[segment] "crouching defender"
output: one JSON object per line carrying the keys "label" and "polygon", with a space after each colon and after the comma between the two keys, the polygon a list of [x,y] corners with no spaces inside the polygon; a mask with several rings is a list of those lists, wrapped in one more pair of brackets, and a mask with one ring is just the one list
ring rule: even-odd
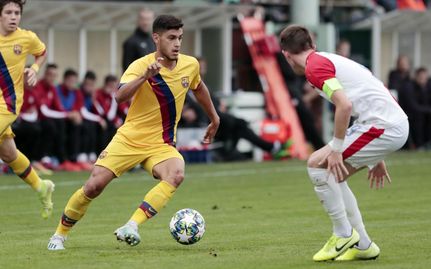
{"label": "crouching defender", "polygon": [[[296,73],[305,75],[307,79],[318,91],[320,95],[335,105],[334,128],[334,136],[332,141],[326,146],[313,153],[308,161],[308,172],[316,193],[332,222],[333,226],[333,234],[323,248],[314,255],[313,259],[317,261],[334,260],[341,261],[361,259],[376,259],[380,253],[379,247],[371,240],[366,231],[356,199],[346,181],[348,177],[365,167],[369,167],[369,177],[372,188],[374,181],[377,187],[384,187],[384,178],[390,179],[383,158],[402,147],[407,140],[409,129],[408,121],[406,115],[384,86],[382,82],[375,78],[369,70],[355,62],[343,57],[334,54],[316,51],[308,30],[302,26],[293,25],[284,29],[281,34],[281,46],[285,57]],[[353,125],[347,130],[351,116],[357,119]]]}

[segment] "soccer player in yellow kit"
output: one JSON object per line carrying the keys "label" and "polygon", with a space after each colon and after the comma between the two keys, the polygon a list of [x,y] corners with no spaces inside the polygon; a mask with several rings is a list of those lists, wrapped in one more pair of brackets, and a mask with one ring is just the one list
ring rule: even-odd
{"label": "soccer player in yellow kit", "polygon": [[180,118],[187,91],[191,89],[209,117],[211,122],[207,129],[202,143],[211,143],[219,125],[219,118],[212,103],[209,92],[199,75],[199,64],[195,58],[179,53],[183,35],[182,20],[169,15],[161,15],[154,20],[153,27],[153,39],[157,48],[156,52],[145,56],[133,62],[124,73],[121,79],[120,86],[116,94],[116,102],[121,103],[133,99],[126,120],[105,150],[100,155],[90,177],[83,187],[76,191],[68,201],[56,231],[48,243],[48,250],[64,250],[64,242],[69,231],[84,215],[91,201],[98,196],[111,181],[139,163],[160,182],[146,194],[142,202],[126,224],[115,231],[116,238],[132,246],[137,245],[140,241],[138,226],[154,216],[167,204],[184,178],[184,160],[175,147],[175,137],[177,125]]}
{"label": "soccer player in yellow kit", "polygon": [[[20,22],[23,8],[25,1],[19,0],[0,0],[0,158],[11,167],[14,173],[20,177],[36,191],[42,204],[42,208],[41,213],[43,218],[48,218],[52,213],[53,204],[51,200],[52,193],[54,189],[54,184],[49,180],[41,180],[32,167],[28,158],[17,149],[14,140],[14,135],[12,131],[11,126],[19,114],[23,101],[24,79],[29,86],[34,86],[37,81],[37,74],[39,67],[45,60],[45,46],[33,32],[21,29],[18,26]],[[35,63],[29,68],[25,68],[26,59],[31,54],[35,56]]]}

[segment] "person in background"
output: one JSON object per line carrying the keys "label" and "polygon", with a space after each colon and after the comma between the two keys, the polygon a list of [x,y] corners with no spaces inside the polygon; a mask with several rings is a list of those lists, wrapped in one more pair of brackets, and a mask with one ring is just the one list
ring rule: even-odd
{"label": "person in background", "polygon": [[97,112],[100,117],[104,119],[106,123],[106,127],[101,134],[99,140],[99,151],[107,146],[109,142],[115,134],[116,130],[122,125],[127,114],[129,105],[128,102],[117,104],[114,97],[115,92],[118,86],[118,77],[111,75],[107,75],[104,80],[104,84],[102,88],[96,91],[95,98],[95,107]]}
{"label": "person in background", "polygon": [[405,55],[400,55],[397,60],[396,69],[390,71],[388,81],[388,89],[393,89],[397,91],[398,92],[402,90],[402,88],[411,82],[410,73],[410,62],[409,58]]}
{"label": "person in background", "polygon": [[351,54],[351,46],[350,42],[346,39],[342,39],[337,43],[336,48],[336,54],[337,54],[346,58],[350,58]]}
{"label": "person in background", "polygon": [[80,152],[77,159],[80,162],[93,163],[97,160],[97,155],[100,151],[100,136],[103,134],[107,127],[106,121],[103,117],[99,116],[95,106],[96,82],[96,74],[92,71],[87,71],[81,84],[80,89],[83,99],[83,105],[81,108],[81,113],[83,117]]}
{"label": "person in background", "polygon": [[399,93],[399,103],[409,117],[410,131],[411,129],[410,135],[409,148],[420,148],[425,147],[427,143],[431,141],[431,86],[429,82],[429,71],[424,67],[420,67],[415,72],[414,80],[403,87]]}
{"label": "person in background", "polygon": [[[58,66],[53,63],[47,65],[42,79],[37,84],[34,89],[40,101],[40,117],[42,129],[42,135],[41,146],[43,158],[42,159],[42,163],[47,167],[51,169],[55,169],[67,171],[81,171],[80,167],[65,159],[66,154],[65,149],[65,120],[76,120],[79,115],[75,112],[66,112],[63,107],[55,86],[58,75]],[[58,160],[59,165],[56,164]]]}
{"label": "person in background", "polygon": [[152,39],[152,24],[154,20],[154,13],[151,9],[144,8],[139,11],[137,21],[137,27],[134,32],[123,44],[123,52],[122,67],[124,72],[130,64],[137,59],[155,51],[156,47]]}
{"label": "person in background", "polygon": [[63,130],[64,134],[64,143],[57,146],[64,147],[63,156],[59,156],[62,162],[70,162],[75,166],[81,170],[89,170],[93,167],[86,162],[78,161],[78,155],[80,152],[81,143],[82,139],[81,134],[83,126],[83,115],[81,111],[84,104],[82,93],[77,88],[78,76],[77,72],[71,69],[67,69],[64,73],[63,78],[63,82],[57,86],[56,90],[62,106],[65,112],[74,116],[71,118],[67,118],[64,124]]}

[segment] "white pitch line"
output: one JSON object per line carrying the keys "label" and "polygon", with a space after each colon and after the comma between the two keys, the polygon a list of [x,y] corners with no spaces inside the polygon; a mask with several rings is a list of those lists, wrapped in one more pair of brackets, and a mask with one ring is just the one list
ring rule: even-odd
{"label": "white pitch line", "polygon": [[[258,174],[266,174],[270,173],[273,174],[278,173],[295,172],[306,171],[305,163],[302,165],[289,165],[277,167],[271,167],[256,169],[234,169],[221,171],[211,172],[192,172],[186,173],[186,179],[200,179],[204,178],[209,179],[214,179],[222,177],[230,177],[251,175]],[[415,159],[403,160],[389,161],[387,162],[388,166],[399,166],[408,164],[409,165],[416,165],[431,164],[431,158],[424,158],[420,159]],[[113,181],[114,184],[125,182],[128,182],[140,180],[154,180],[146,174],[142,174],[142,178],[135,178],[137,177],[129,178],[125,177]],[[74,180],[70,181],[56,181],[55,183],[56,187],[71,186],[77,185],[77,186],[81,185],[86,181],[80,180]],[[0,186],[0,191],[10,190],[25,189],[29,188],[25,183],[20,185],[8,185]]]}

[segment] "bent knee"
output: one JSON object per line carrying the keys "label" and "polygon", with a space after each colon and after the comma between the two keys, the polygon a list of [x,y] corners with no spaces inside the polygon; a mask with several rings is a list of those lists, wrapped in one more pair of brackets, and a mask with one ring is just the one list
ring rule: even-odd
{"label": "bent knee", "polygon": [[311,155],[307,161],[307,167],[312,168],[322,168],[321,163],[320,165],[321,160],[318,156],[318,155],[314,153],[312,154]]}
{"label": "bent knee", "polygon": [[173,170],[166,180],[174,186],[177,187],[183,182],[184,178],[184,170],[180,169]]}
{"label": "bent knee", "polygon": [[100,172],[96,169],[94,169],[89,179],[85,184],[84,187],[84,194],[90,198],[94,198],[98,196],[102,193],[107,184],[113,179],[111,178],[105,174]]}

